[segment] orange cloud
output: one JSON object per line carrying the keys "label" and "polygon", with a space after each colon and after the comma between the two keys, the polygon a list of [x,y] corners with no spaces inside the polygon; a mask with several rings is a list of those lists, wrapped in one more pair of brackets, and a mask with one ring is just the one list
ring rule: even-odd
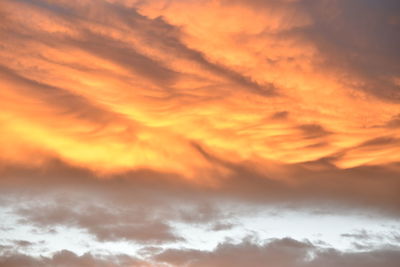
{"label": "orange cloud", "polygon": [[[390,71],[391,77],[367,75],[356,66],[338,63],[340,47],[336,48],[338,56],[332,59],[323,48],[319,35],[315,33],[316,17],[311,11],[301,6],[298,1],[279,1],[263,4],[258,1],[87,1],[21,1],[5,1],[2,5],[7,21],[1,29],[0,63],[2,111],[0,117],[1,142],[3,149],[2,160],[27,164],[45,164],[47,157],[57,157],[73,165],[83,167],[104,174],[116,173],[142,168],[178,173],[189,178],[206,179],[211,172],[227,173],[227,169],[216,165],[201,153],[196,146],[219,158],[232,162],[249,162],[267,166],[309,162],[329,158],[337,168],[348,168],[366,165],[382,165],[399,161],[400,147],[397,142],[377,143],[372,146],[364,144],[382,138],[398,140],[400,136],[399,128],[385,126],[399,114],[399,102],[388,100],[371,88],[377,84],[390,93],[390,82],[400,79],[400,72]],[[329,14],[329,19],[335,19],[335,14]]]}

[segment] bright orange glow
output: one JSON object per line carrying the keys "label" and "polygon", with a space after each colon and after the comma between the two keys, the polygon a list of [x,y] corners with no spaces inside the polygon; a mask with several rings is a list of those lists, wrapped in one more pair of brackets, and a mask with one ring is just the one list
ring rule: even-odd
{"label": "bright orange glow", "polygon": [[[0,126],[0,143],[2,147],[1,160],[29,164],[45,164],[47,158],[56,157],[72,165],[87,168],[102,174],[115,173],[141,168],[178,173],[194,180],[217,168],[196,146],[216,157],[232,162],[248,162],[286,164],[307,162],[335,156],[333,163],[339,168],[349,168],[364,165],[386,164],[400,160],[400,132],[398,127],[385,127],[386,123],[399,114],[400,105],[374,96],[360,89],[367,82],[361,77],[325,63],[326,57],[312,40],[291,32],[314,23],[307,13],[283,4],[261,9],[240,1],[228,6],[224,0],[182,1],[110,1],[137,8],[138,12],[130,14],[107,11],[107,5],[94,4],[90,1],[46,1],[59,4],[61,11],[31,5],[27,2],[6,0],[2,5],[6,14],[2,29],[12,29],[18,33],[0,39],[0,99],[1,103]],[[76,11],[78,15],[71,17],[63,9]],[[390,77],[398,82],[400,77]]]}

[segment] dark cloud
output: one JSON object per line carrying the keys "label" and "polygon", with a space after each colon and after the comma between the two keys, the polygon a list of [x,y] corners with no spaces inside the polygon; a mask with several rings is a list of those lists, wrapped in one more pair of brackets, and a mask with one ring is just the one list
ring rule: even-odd
{"label": "dark cloud", "polygon": [[[111,206],[107,207],[102,207],[91,205],[80,207],[85,199],[80,199],[78,203],[74,203],[73,199],[66,199],[67,204],[51,204],[44,206],[39,204],[35,205],[29,205],[25,208],[21,208],[15,212],[23,218],[19,222],[23,224],[34,225],[40,229],[44,229],[57,226],[74,227],[84,230],[96,237],[100,241],[116,241],[123,240],[144,243],[161,243],[182,241],[184,239],[175,235],[172,228],[168,224],[164,222],[164,218],[150,218],[158,213],[154,211],[150,212],[140,209],[138,205],[131,209],[122,210],[116,209]],[[71,203],[75,208],[70,207]]]}
{"label": "dark cloud", "polygon": [[261,245],[248,240],[238,244],[225,243],[221,244],[214,250],[209,252],[196,250],[180,250],[170,249],[163,252],[155,257],[158,261],[169,263],[175,266],[196,266],[221,267],[228,266],[232,267],[237,266],[266,266],[289,267],[339,266],[353,267],[360,266],[376,267],[381,266],[397,266],[400,259],[400,251],[393,249],[386,249],[363,252],[342,252],[332,249],[320,248],[308,242],[301,242],[288,238],[271,241]]}
{"label": "dark cloud", "polygon": [[[234,164],[220,159],[204,150],[203,153],[214,163],[230,169],[231,175],[220,180],[215,188],[197,186],[176,174],[160,173],[148,170],[135,171],[101,179],[85,169],[74,168],[56,161],[43,170],[6,166],[2,166],[0,184],[1,200],[21,218],[16,227],[23,225],[31,226],[35,229],[51,229],[57,226],[81,229],[95,237],[99,241],[127,241],[143,244],[160,244],[184,242],[183,238],[174,233],[174,228],[170,226],[171,222],[183,222],[191,224],[205,224],[209,230],[216,231],[228,229],[233,226],[228,221],[240,212],[245,215],[251,212],[251,207],[275,205],[298,209],[322,208],[327,214],[340,214],[349,210],[364,210],[370,214],[398,217],[400,204],[398,194],[399,183],[397,171],[380,167],[361,167],[345,170],[336,169],[329,165],[316,171],[309,171],[301,165],[285,166],[294,173],[296,179],[291,182],[269,177],[246,164]],[[377,251],[369,253],[342,253],[335,250],[321,250],[308,243],[287,239],[267,245],[258,245],[252,241],[246,241],[240,245],[222,244],[213,252],[206,252],[195,250],[168,250],[159,254],[155,259],[180,266],[186,264],[192,266],[242,266],[247,261],[253,266],[277,263],[273,266],[335,266],[334,262],[343,262],[343,266],[356,266],[365,262],[364,257],[378,262],[376,266],[384,263],[394,267],[390,259],[398,257],[397,252],[389,250]],[[9,255],[2,258],[5,266],[15,266],[23,264],[27,266],[53,266],[53,258],[38,259],[21,255]],[[373,248],[363,239],[355,237],[359,249],[369,249]],[[77,256],[72,258],[74,263],[82,259]],[[157,254],[158,250],[145,254],[149,256]],[[235,210],[235,204],[246,208]],[[231,208],[222,209],[224,204],[229,204]],[[101,261],[90,266],[102,266]],[[309,259],[310,255],[317,255],[310,261],[304,259]],[[113,262],[111,266],[125,266]],[[6,249],[9,253],[13,250]]]}
{"label": "dark cloud", "polygon": [[397,115],[392,118],[392,119],[387,122],[385,126],[389,128],[400,128],[400,114]]}
{"label": "dark cloud", "polygon": [[367,240],[371,239],[371,237],[366,230],[362,230],[355,233],[349,233],[340,235],[343,237],[350,238],[354,238],[358,240]]}
{"label": "dark cloud", "polygon": [[213,231],[220,231],[229,230],[235,227],[236,225],[234,223],[230,223],[218,222],[214,224],[209,228]]}
{"label": "dark cloud", "polygon": [[344,82],[355,77],[364,81],[356,87],[383,99],[398,102],[400,98],[400,89],[391,78],[400,75],[400,54],[397,48],[400,44],[400,39],[398,33],[400,25],[396,23],[390,23],[393,18],[397,17],[400,10],[399,1],[393,0],[382,2],[371,0],[365,1],[358,0],[354,1],[299,1],[298,5],[304,5],[313,19],[313,25],[302,30],[306,38],[314,42],[325,57],[324,66],[336,67]]}
{"label": "dark cloud", "polygon": [[399,242],[400,238],[399,234],[394,231],[383,232],[377,233],[363,229],[355,231],[349,233],[345,233],[340,236],[342,237],[352,239],[354,245],[357,249],[364,250],[373,248],[377,243],[386,243],[388,247],[393,246]]}
{"label": "dark cloud", "polygon": [[[313,267],[322,266],[333,267],[339,265],[346,267],[354,267],[361,266],[373,267],[384,266],[393,267],[397,266],[400,259],[400,251],[395,249],[385,248],[362,252],[340,252],[334,249],[318,247],[306,241],[301,242],[288,238],[280,239],[270,240],[262,244],[257,244],[252,239],[247,239],[238,244],[226,243],[222,243],[214,250],[210,251],[206,251],[182,249],[168,249],[152,257],[142,260],[126,255],[105,256],[88,253],[79,256],[67,250],[60,251],[49,257],[34,257],[14,252],[5,253],[0,256],[0,266],[4,267],[25,266],[29,267],[48,266],[62,266],[66,267],[79,266],[87,267],[116,266],[191,266],[211,267],[216,266],[221,267],[228,266],[232,267],[239,266],[255,266],[300,267]],[[160,250],[149,249],[152,253]]]}
{"label": "dark cloud", "polygon": [[[98,198],[108,202],[107,207],[113,204],[121,208],[114,211],[124,213],[124,207],[137,203],[149,209],[159,206],[176,211],[168,215],[189,222],[204,222],[224,218],[224,214],[213,203],[223,201],[235,203],[272,204],[277,203],[294,205],[300,207],[325,207],[332,210],[338,209],[357,208],[398,216],[400,200],[397,191],[400,186],[398,176],[398,164],[393,164],[389,166],[366,166],[347,169],[338,169],[327,163],[317,163],[321,166],[317,168],[302,164],[284,166],[287,172],[283,178],[273,172],[269,175],[255,170],[251,164],[234,164],[214,156],[204,151],[209,160],[220,166],[228,169],[231,174],[227,177],[221,177],[216,173],[214,178],[218,186],[213,187],[196,185],[175,174],[161,173],[148,170],[140,170],[111,176],[106,179],[98,179],[89,171],[71,167],[55,162],[44,170],[17,167],[16,169],[10,167],[4,168],[1,174],[2,178],[0,182],[3,201],[7,201],[7,196],[19,195],[29,197],[47,196],[51,199],[60,199],[61,203],[75,196],[83,201],[79,207],[83,207],[88,215],[100,215],[102,211],[105,218],[113,214],[99,204],[100,210],[92,209],[83,204],[86,199],[91,202]],[[68,221],[66,214],[73,211],[72,215],[85,218],[69,208],[64,212],[53,213],[54,223],[58,221]],[[38,214],[33,214],[38,222],[40,218]],[[134,216],[125,218],[133,220]],[[88,199],[88,195],[96,198]]]}
{"label": "dark cloud", "polygon": [[13,242],[16,246],[21,247],[28,247],[33,245],[33,243],[25,240],[14,240]]}
{"label": "dark cloud", "polygon": [[167,90],[173,83],[176,78],[179,74],[163,65],[162,63],[138,52],[127,45],[115,40],[93,33],[89,31],[85,31],[85,34],[83,40],[71,40],[71,46],[78,47],[96,56],[106,59],[119,65],[125,69],[130,70],[135,74],[150,80],[155,84]]}
{"label": "dark cloud", "polygon": [[[218,187],[212,188],[196,186],[174,174],[159,173],[147,170],[138,171],[101,179],[94,177],[92,173],[82,169],[72,168],[56,161],[45,170],[3,167],[1,174],[0,187],[2,205],[13,209],[13,214],[20,218],[15,227],[28,226],[42,234],[50,229],[78,229],[93,236],[97,241],[104,242],[126,241],[143,245],[172,244],[185,243],[185,239],[174,226],[176,222],[183,223],[213,231],[229,230],[236,226],[235,216],[248,216],[258,207],[276,206],[299,210],[321,209],[327,214],[344,214],[355,211],[398,218],[400,204],[398,194],[399,183],[397,173],[377,167],[366,167],[347,170],[331,169],[309,172],[303,168],[292,166],[296,173],[296,180],[289,183],[271,178],[255,171],[249,166],[220,161],[216,164],[223,164],[231,169],[232,175],[220,181]],[[372,248],[366,239],[352,238],[365,248]],[[386,239],[379,243],[389,242],[396,243],[394,239]],[[215,156],[210,155],[210,160]]]}
{"label": "dark cloud", "polygon": [[86,253],[80,256],[79,256],[72,252],[67,250],[62,250],[49,257],[42,256],[36,257],[31,256],[14,252],[14,253],[0,254],[0,266],[3,267],[22,267],[20,266],[29,267],[68,267],[78,266],[87,267],[100,267],[123,266],[149,266],[148,264],[138,259],[126,255],[104,256],[93,255],[90,253]]}
{"label": "dark cloud", "polygon": [[380,167],[373,166],[369,167],[360,167],[343,170],[334,168],[309,171],[299,168],[293,168],[294,174],[293,186],[290,182],[279,181],[261,176],[246,168],[240,167],[235,167],[236,171],[231,182],[227,183],[225,189],[227,191],[236,192],[241,195],[250,197],[254,200],[265,201],[269,200],[274,202],[295,203],[307,206],[320,205],[348,207],[353,206],[362,207],[375,210],[378,206],[390,213],[393,212],[398,213],[396,206],[399,201],[393,188],[397,188],[399,184],[397,171],[389,171]]}
{"label": "dark cloud", "polygon": [[298,127],[303,133],[306,138],[317,138],[326,136],[332,133],[324,129],[321,125],[315,124],[303,124],[305,125],[301,125]]}
{"label": "dark cloud", "polygon": [[198,146],[199,151],[209,160],[232,171],[230,177],[221,184],[218,194],[226,196],[233,196],[242,200],[246,200],[274,203],[278,202],[285,203],[297,203],[305,206],[309,205],[348,206],[367,207],[376,211],[380,210],[391,213],[398,213],[396,206],[400,201],[394,188],[399,188],[398,171],[398,163],[387,166],[364,166],[346,169],[336,168],[330,161],[336,158],[326,159],[316,162],[311,162],[304,164],[285,165],[286,172],[282,178],[275,174],[261,173],[257,171],[251,165],[241,164],[233,164],[210,154],[202,148]]}
{"label": "dark cloud", "polygon": [[[372,0],[336,1],[314,1],[310,0],[290,1],[267,1],[253,0],[249,1],[235,0],[233,3],[251,7],[258,10],[267,9],[275,10],[286,9],[288,14],[303,14],[310,18],[311,23],[278,32],[277,35],[285,39],[293,37],[300,41],[314,44],[320,53],[320,57],[316,62],[316,69],[331,69],[333,73],[346,87],[361,90],[384,100],[398,103],[400,99],[400,88],[393,78],[400,76],[400,55],[399,51],[400,41],[399,33],[400,27],[398,16],[400,9],[399,0],[389,0],[384,2]],[[223,1],[228,7],[233,1]]]}
{"label": "dark cloud", "polygon": [[289,112],[287,111],[279,111],[281,112],[277,112],[272,115],[272,118],[275,119],[285,119],[289,116]]}
{"label": "dark cloud", "polygon": [[382,136],[384,137],[380,137],[369,140],[360,145],[360,147],[380,147],[390,145],[396,145],[400,143],[400,139],[394,137],[388,136]]}

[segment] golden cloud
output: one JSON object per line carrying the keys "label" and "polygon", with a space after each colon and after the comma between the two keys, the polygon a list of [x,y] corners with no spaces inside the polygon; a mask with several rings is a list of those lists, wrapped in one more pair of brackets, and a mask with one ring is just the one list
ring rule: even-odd
{"label": "golden cloud", "polygon": [[[115,173],[142,168],[178,173],[186,177],[196,179],[214,171],[223,173],[227,170],[209,160],[199,148],[230,162],[248,162],[266,166],[309,162],[329,158],[337,168],[348,168],[367,165],[381,165],[400,161],[399,128],[386,125],[399,114],[400,104],[388,83],[400,79],[400,72],[390,71],[391,77],[367,75],[358,68],[341,60],[342,48],[337,46],[335,55],[329,54],[332,48],[321,44],[322,33],[315,29],[315,10],[302,7],[298,1],[200,1],[6,1],[2,3],[1,12],[5,14],[1,27],[0,56],[0,98],[2,105],[0,117],[0,143],[2,147],[1,161],[28,164],[45,164],[47,158],[56,157],[72,165],[87,168],[102,174]],[[334,6],[327,19],[337,19]],[[387,99],[386,95],[393,95],[393,102]],[[389,60],[383,56],[377,62]]]}

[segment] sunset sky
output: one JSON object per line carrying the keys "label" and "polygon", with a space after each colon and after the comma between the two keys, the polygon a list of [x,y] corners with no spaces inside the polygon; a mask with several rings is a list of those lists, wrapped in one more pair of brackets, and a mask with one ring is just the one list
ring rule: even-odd
{"label": "sunset sky", "polygon": [[0,267],[111,267],[115,266],[198,267],[400,267],[400,0],[0,0]]}

